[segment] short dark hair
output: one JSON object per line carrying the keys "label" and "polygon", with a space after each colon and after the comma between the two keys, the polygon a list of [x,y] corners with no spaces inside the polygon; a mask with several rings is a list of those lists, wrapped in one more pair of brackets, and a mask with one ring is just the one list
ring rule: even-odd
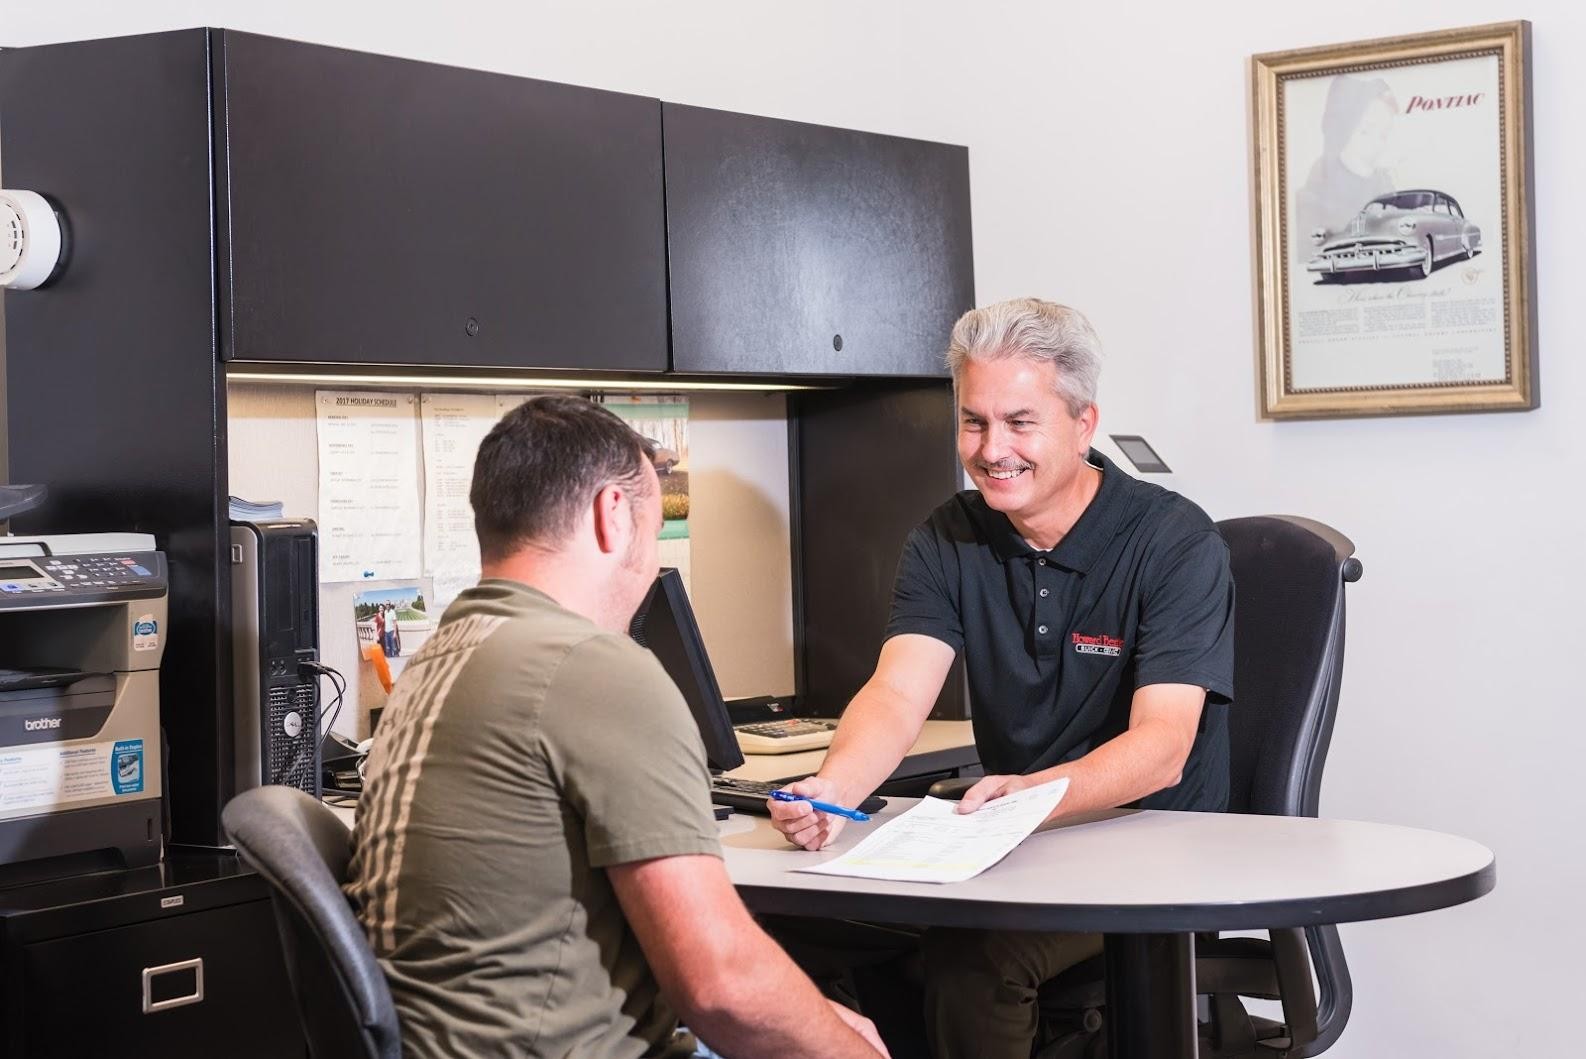
{"label": "short dark hair", "polygon": [[650,457],[650,445],[614,413],[582,397],[555,395],[532,398],[504,416],[482,441],[477,454],[470,495],[483,560],[501,559],[531,541],[554,547],[571,535],[585,505],[607,484],[616,484],[636,494],[648,491],[644,467]]}

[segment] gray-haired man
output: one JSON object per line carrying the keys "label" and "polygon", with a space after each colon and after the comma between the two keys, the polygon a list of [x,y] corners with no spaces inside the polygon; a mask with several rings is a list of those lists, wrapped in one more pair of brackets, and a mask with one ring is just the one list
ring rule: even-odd
{"label": "gray-haired man", "polygon": [[[1233,590],[1225,545],[1205,513],[1182,496],[1127,476],[1089,446],[1098,422],[1099,343],[1087,320],[1072,308],[1021,298],[972,311],[957,321],[947,357],[955,385],[960,460],[976,486],[943,503],[908,539],[900,562],[887,634],[874,675],[850,703],[819,774],[790,788],[814,798],[854,805],[890,775],[915,740],[960,650],[966,658],[977,746],[988,775],[963,797],[962,813],[1028,786],[1067,776],[1071,786],[1053,818],[1124,805],[1220,812],[1228,795],[1226,710],[1232,695]],[[1101,949],[1100,936],[931,929],[925,935],[927,1025],[937,1057],[1028,1057],[1036,1028],[1036,992],[1041,983]],[[794,844],[814,850],[830,843],[844,822],[801,803],[772,802],[773,822]]]}

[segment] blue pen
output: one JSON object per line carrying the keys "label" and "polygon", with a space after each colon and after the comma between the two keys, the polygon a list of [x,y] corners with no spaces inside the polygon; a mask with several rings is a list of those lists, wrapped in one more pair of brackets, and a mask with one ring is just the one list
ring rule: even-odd
{"label": "blue pen", "polygon": [[809,798],[805,796],[782,790],[777,790],[770,793],[772,799],[785,802],[806,801],[816,810],[860,822],[870,821],[870,815],[859,810],[847,808]]}

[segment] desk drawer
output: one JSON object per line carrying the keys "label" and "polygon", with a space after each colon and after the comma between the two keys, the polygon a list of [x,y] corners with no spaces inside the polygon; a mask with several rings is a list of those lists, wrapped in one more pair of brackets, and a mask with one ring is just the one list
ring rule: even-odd
{"label": "desk drawer", "polygon": [[100,1056],[226,1056],[230,1059],[300,1059],[306,1054],[269,903],[266,899],[28,945],[22,955],[26,996],[22,1002],[27,1058]]}

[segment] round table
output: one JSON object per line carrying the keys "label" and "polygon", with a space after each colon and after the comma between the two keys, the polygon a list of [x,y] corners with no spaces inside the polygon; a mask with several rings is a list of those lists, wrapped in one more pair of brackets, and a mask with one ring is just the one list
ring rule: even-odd
{"label": "round table", "polygon": [[1492,890],[1497,876],[1492,852],[1465,838],[1394,825],[1340,820],[1118,809],[1046,828],[1031,836],[999,864],[967,882],[948,884],[903,883],[800,873],[795,869],[839,855],[866,833],[914,804],[914,799],[894,799],[869,825],[848,824],[835,847],[815,853],[790,848],[765,818],[736,815],[720,825],[728,872],[748,906],[757,912],[939,926],[1090,932],[1106,934],[1110,1054],[1117,1059],[1160,1059],[1197,1054],[1191,940],[1194,932],[1312,926],[1409,915],[1470,901]]}

